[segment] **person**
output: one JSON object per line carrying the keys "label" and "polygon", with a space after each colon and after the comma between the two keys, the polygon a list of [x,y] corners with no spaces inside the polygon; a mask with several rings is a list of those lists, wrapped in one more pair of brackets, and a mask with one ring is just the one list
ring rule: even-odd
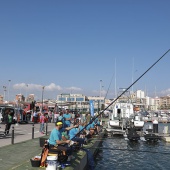
{"label": "person", "polygon": [[48,113],[48,122],[51,123],[52,119],[52,112],[50,110]]}
{"label": "person", "polygon": [[61,121],[62,123],[62,125],[64,128],[65,120],[63,116],[63,112],[60,112],[59,116],[58,117],[58,121]]}
{"label": "person", "polygon": [[95,134],[96,126],[95,128],[95,123],[93,122],[91,123],[86,126],[86,130],[88,131],[90,136],[94,135]]}
{"label": "person", "polygon": [[70,127],[71,123],[71,113],[70,115],[69,110],[66,110],[66,112],[63,116],[65,119],[65,127]]}
{"label": "person", "polygon": [[52,117],[51,122],[54,123],[54,112],[52,110]]}
{"label": "person", "polygon": [[73,111],[71,114],[71,118],[72,122],[71,120],[71,125],[74,125],[75,117],[75,115]]}
{"label": "person", "polygon": [[33,114],[33,117],[34,123],[37,123],[38,119],[38,112],[37,114],[36,109]]}
{"label": "person", "polygon": [[54,123],[56,123],[59,116],[59,115],[56,111],[54,114]]}
{"label": "person", "polygon": [[46,118],[45,119],[44,113],[41,113],[40,120],[40,133],[43,134],[44,134],[44,126]]}
{"label": "person", "polygon": [[99,134],[100,128],[100,122],[98,118],[99,117],[95,118],[95,120],[94,121],[97,133],[95,134]]}
{"label": "person", "polygon": [[8,109],[5,111],[4,119],[5,127],[4,135],[5,137],[8,133],[9,135],[9,132],[12,122],[13,117],[11,115]]}
{"label": "person", "polygon": [[91,117],[90,113],[87,113],[86,116],[86,123],[89,123],[91,121]]}
{"label": "person", "polygon": [[71,158],[72,153],[72,149],[69,145],[69,143],[72,141],[68,140],[62,140],[62,134],[64,131],[68,131],[73,128],[76,127],[78,126],[76,126],[63,128],[63,123],[61,121],[57,121],[59,122],[56,122],[55,127],[51,132],[50,134],[49,141],[49,151],[51,150],[55,151],[52,149],[55,147],[58,149],[56,150],[65,151],[68,156],[69,156],[69,161]]}
{"label": "person", "polygon": [[80,132],[79,126],[79,122],[75,122],[74,126],[75,125],[77,124],[75,123],[78,123],[78,127],[76,127],[72,128],[69,132],[69,139],[75,142],[78,142],[79,146],[79,147],[83,146],[85,138],[80,138],[79,135],[80,137],[79,130]]}

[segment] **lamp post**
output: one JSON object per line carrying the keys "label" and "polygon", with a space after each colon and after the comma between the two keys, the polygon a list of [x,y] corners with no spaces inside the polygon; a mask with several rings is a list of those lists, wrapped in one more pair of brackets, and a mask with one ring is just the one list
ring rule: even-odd
{"label": "lamp post", "polygon": [[99,108],[101,112],[101,90],[102,84],[102,80],[100,80],[100,101],[99,99],[100,103],[99,101]]}
{"label": "lamp post", "polygon": [[6,90],[6,86],[3,86],[4,92],[4,103],[5,101]]}
{"label": "lamp post", "polygon": [[104,99],[103,102],[105,108],[105,101],[104,90],[104,86],[102,86],[102,91],[103,95],[101,96],[104,96]]}
{"label": "lamp post", "polygon": [[9,98],[10,88],[10,84],[11,80],[8,80],[9,84],[8,82],[8,104],[9,102]]}
{"label": "lamp post", "polygon": [[25,102],[27,101],[27,96],[28,84],[26,84],[26,91]]}
{"label": "lamp post", "polygon": [[41,112],[43,112],[43,98],[45,86],[42,86],[42,108]]}

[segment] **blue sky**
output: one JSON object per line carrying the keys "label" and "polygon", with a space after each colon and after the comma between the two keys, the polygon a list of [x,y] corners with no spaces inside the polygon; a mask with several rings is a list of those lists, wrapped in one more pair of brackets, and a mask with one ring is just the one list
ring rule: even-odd
{"label": "blue sky", "polygon": [[[48,1],[44,0],[31,0],[27,1],[19,0],[9,0],[7,1],[0,1],[0,56],[1,60],[0,83],[0,94],[4,94],[3,86],[7,86],[6,98],[9,97],[12,101],[17,93],[21,93],[24,95],[34,93],[37,99],[41,99],[41,87],[45,85],[44,97],[55,99],[57,94],[66,93],[81,93],[88,96],[99,96],[100,92],[100,86],[102,86],[102,95],[105,96],[105,94],[111,82],[107,98],[113,98],[115,94],[115,83],[116,89],[129,87],[133,80],[137,79],[143,73],[160,57],[170,48],[170,12],[169,8],[170,4],[170,0],[145,0],[141,1],[133,0],[86,0],[82,1],[68,0],[52,0]],[[147,91],[149,96],[154,96],[156,90],[156,94],[160,96],[170,94],[170,81],[169,77],[170,69],[170,52],[150,71],[138,82],[133,87],[134,90],[139,89]]]}

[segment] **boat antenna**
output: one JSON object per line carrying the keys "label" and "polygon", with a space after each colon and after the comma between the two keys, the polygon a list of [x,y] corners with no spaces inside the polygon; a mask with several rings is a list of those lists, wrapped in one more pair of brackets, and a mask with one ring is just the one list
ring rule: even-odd
{"label": "boat antenna", "polygon": [[139,77],[127,88],[114,100],[106,107],[101,111],[100,112],[96,117],[92,117],[94,118],[86,125],[85,126],[85,127],[80,130],[71,140],[77,135],[79,134],[90,124],[97,118],[106,110],[115,102],[125,93],[136,83],[151,69],[152,68],[167,54],[169,53],[170,49],[168,49],[160,58],[147,69],[143,74]]}

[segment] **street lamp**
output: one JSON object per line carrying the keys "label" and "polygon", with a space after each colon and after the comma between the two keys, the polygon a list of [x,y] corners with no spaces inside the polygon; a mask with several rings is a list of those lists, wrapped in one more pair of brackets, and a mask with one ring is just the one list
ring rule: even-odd
{"label": "street lamp", "polygon": [[9,98],[10,88],[10,84],[11,80],[8,80],[9,84],[8,82],[8,104],[9,102]]}
{"label": "street lamp", "polygon": [[4,103],[5,101],[6,90],[6,86],[3,86],[4,92]]}
{"label": "street lamp", "polygon": [[42,86],[42,113],[43,111],[43,98],[45,86]]}
{"label": "street lamp", "polygon": [[102,80],[100,80],[100,101],[99,106],[101,112],[101,90],[102,84]]}
{"label": "street lamp", "polygon": [[26,91],[25,102],[27,101],[27,96],[28,84],[26,84]]}

